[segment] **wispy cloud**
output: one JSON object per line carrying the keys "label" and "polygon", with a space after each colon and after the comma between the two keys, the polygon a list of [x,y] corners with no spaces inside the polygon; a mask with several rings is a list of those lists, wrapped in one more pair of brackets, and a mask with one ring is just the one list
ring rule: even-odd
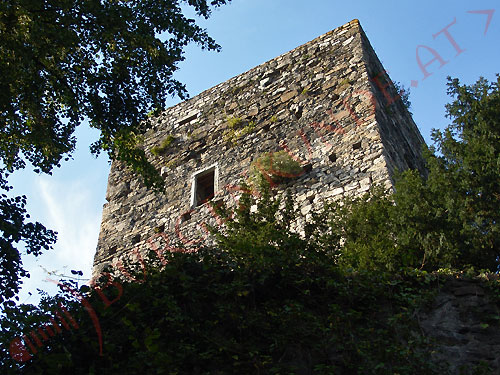
{"label": "wispy cloud", "polygon": [[[54,249],[46,252],[34,260],[33,256],[25,262],[25,267],[30,270],[31,278],[25,280],[20,302],[28,298],[28,292],[35,294],[37,288],[45,290],[52,294],[58,289],[52,283],[45,281],[47,277],[58,280],[60,274],[71,275],[71,270],[83,270],[85,279],[90,277],[93,260],[97,243],[101,218],[101,206],[95,203],[100,201],[92,187],[81,181],[58,180],[45,176],[37,176],[34,181],[36,194],[39,198],[37,210],[41,211],[42,215],[37,215],[37,220],[41,221],[46,227],[58,232],[58,239]],[[29,297],[28,303],[37,303],[37,297]]]}
{"label": "wispy cloud", "polygon": [[101,217],[100,206],[98,212],[96,212],[95,202],[89,189],[79,182],[73,182],[68,185],[55,182],[46,178],[41,178],[39,186],[40,191],[40,195],[47,210],[47,225],[55,230],[59,233],[57,246],[56,259],[61,262],[68,265],[72,264],[90,269],[96,247],[99,227]]}

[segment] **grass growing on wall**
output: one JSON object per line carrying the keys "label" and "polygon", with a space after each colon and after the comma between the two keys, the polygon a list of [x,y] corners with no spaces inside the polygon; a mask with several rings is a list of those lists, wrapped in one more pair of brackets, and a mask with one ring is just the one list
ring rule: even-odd
{"label": "grass growing on wall", "polygon": [[175,139],[175,137],[174,136],[169,134],[162,142],[159,146],[156,146],[151,149],[151,153],[156,156],[157,156],[165,152],[173,142]]}
{"label": "grass growing on wall", "polygon": [[232,144],[233,145],[237,145],[238,140],[242,137],[254,131],[256,125],[254,121],[251,121],[247,123],[240,117],[227,117],[227,128],[224,133],[223,136],[224,141]]}
{"label": "grass growing on wall", "polygon": [[293,159],[285,150],[271,153],[265,153],[252,162],[249,173],[250,175],[249,179],[251,184],[256,187],[260,187],[263,185],[273,185],[282,183],[290,179],[296,178],[303,174],[304,172],[299,162]]}

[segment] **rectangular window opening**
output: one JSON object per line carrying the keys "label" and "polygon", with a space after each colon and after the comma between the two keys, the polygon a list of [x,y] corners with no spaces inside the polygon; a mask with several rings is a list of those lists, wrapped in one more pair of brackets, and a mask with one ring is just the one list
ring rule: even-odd
{"label": "rectangular window opening", "polygon": [[218,173],[216,166],[214,165],[193,175],[192,186],[192,190],[191,205],[193,208],[201,205],[214,198],[214,196],[217,190],[217,183]]}
{"label": "rectangular window opening", "polygon": [[197,111],[190,113],[178,121],[178,125],[183,125],[189,123],[194,120],[197,119],[199,113]]}

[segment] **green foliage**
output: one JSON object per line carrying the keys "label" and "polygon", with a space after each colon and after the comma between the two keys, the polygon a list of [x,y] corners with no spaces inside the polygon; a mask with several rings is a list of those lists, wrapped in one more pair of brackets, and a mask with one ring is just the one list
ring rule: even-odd
{"label": "green foliage", "polygon": [[[21,306],[8,309],[0,321],[2,327],[0,361],[4,374],[72,373],[77,374],[99,373],[232,374],[236,373],[295,374],[305,373],[324,374],[450,374],[445,365],[430,360],[437,348],[422,332],[415,317],[432,302],[444,279],[457,279],[457,274],[450,271],[432,273],[398,268],[400,264],[411,263],[397,247],[398,238],[392,238],[394,227],[384,228],[384,224],[394,220],[398,207],[387,192],[375,189],[363,197],[347,199],[343,204],[331,204],[320,212],[314,212],[303,237],[291,229],[300,216],[289,193],[264,188],[259,194],[242,183],[239,204],[232,210],[222,204],[213,206],[224,225],[210,228],[218,244],[214,247],[200,249],[197,253],[167,252],[161,270],[148,266],[129,265],[135,272],[129,277],[142,283],[120,281],[123,287],[123,296],[117,290],[118,281],[111,285],[104,279],[102,292],[114,303],[107,307],[96,291],[80,290],[98,315],[103,336],[103,356],[98,356],[99,346],[89,313],[69,294],[43,300],[40,308]],[[47,311],[56,310],[62,301],[80,326],[79,330],[67,331],[50,338],[30,361],[20,364],[11,359],[7,350],[13,337],[28,333],[47,321]],[[488,364],[483,363],[475,367],[463,370],[463,374],[488,373]],[[483,326],[498,327],[498,315],[481,319]],[[498,303],[500,283],[495,281],[487,285]],[[374,222],[379,230],[370,233]],[[422,253],[414,258],[421,263]],[[69,286],[78,289],[73,281]]]}
{"label": "green foliage", "polygon": [[424,152],[427,168],[425,177],[416,171],[405,171],[396,177],[395,193],[389,196],[380,191],[352,200],[347,200],[344,205],[331,208],[330,214],[333,218],[332,230],[345,240],[340,263],[356,269],[380,269],[395,270],[406,267],[434,270],[442,268],[464,269],[471,267],[496,271],[500,252],[500,130],[500,102],[499,81],[490,84],[482,78],[472,86],[461,86],[457,80],[449,80],[449,91],[456,99],[447,106],[448,115],[454,122],[442,132],[434,129],[433,137],[436,147]]}
{"label": "green foliage", "polygon": [[164,110],[164,108],[158,107],[159,108],[154,108],[149,111],[146,115],[146,117],[151,118],[160,114],[160,112]]}
{"label": "green foliage", "polygon": [[[291,224],[296,217],[291,196],[289,193],[272,196],[273,192],[265,187],[260,194],[260,199],[256,199],[255,195],[246,184],[242,183],[240,187],[242,193],[235,211],[231,212],[223,206],[215,207],[217,214],[221,216],[224,222],[224,229],[211,227],[211,230],[215,235],[219,248],[230,255],[240,266],[259,273],[264,273],[269,269],[279,269],[287,265],[299,262],[306,248],[305,243],[298,235],[290,230]],[[252,215],[251,210],[252,205],[257,208],[257,212]]]}
{"label": "green foliage", "polygon": [[231,129],[234,129],[240,127],[243,122],[242,118],[240,117],[228,117],[227,120],[228,127]]}
{"label": "green foliage", "polygon": [[500,253],[500,89],[500,76],[495,82],[490,83],[482,78],[472,85],[461,85],[457,79],[449,79],[448,91],[455,99],[452,103],[447,105],[447,116],[452,119],[452,124],[443,132],[434,129],[432,137],[437,146],[437,150],[441,155],[430,160],[430,171],[436,174],[443,173],[443,177],[449,178],[454,185],[454,189],[445,190],[445,207],[457,217],[461,232],[470,237],[469,243],[474,250],[466,253],[466,263],[471,263],[478,255],[484,260],[483,267],[493,269],[494,260]]}
{"label": "green foliage", "polygon": [[393,83],[395,88],[398,93],[399,97],[406,108],[409,112],[411,114],[413,113],[410,111],[411,107],[410,94],[410,89],[406,87],[402,84],[400,82],[394,81]]}
{"label": "green foliage", "polygon": [[345,78],[343,79],[339,82],[339,86],[343,86],[352,84],[352,82],[349,78]]}
{"label": "green foliage", "polygon": [[499,77],[496,82],[490,83],[482,78],[472,85],[461,85],[457,79],[449,79],[448,92],[456,99],[447,106],[447,115],[453,122],[444,131],[434,130],[432,136],[436,146],[426,153],[428,175],[424,178],[407,171],[400,179],[396,198],[404,202],[401,213],[406,220],[412,220],[414,232],[420,232],[419,237],[407,238],[407,244],[417,238],[419,246],[429,254],[432,247],[436,256],[447,258],[453,267],[460,268],[471,266],[496,271],[498,264],[497,258],[500,254],[500,107]]}
{"label": "green foliage", "polygon": [[[8,306],[13,304],[12,298],[16,297],[20,287],[22,277],[29,277],[28,272],[22,267],[22,263],[19,251],[16,247],[18,243],[23,242],[25,250],[27,254],[39,255],[42,251],[50,249],[56,240],[56,233],[47,229],[39,223],[27,222],[29,216],[26,211],[26,196],[9,197],[4,192],[0,197],[0,230],[2,234],[0,238],[0,305],[4,304]],[[7,192],[11,189],[0,174],[0,189]]]}
{"label": "green foliage", "polygon": [[249,134],[250,133],[254,131],[256,125],[254,121],[250,121],[244,129],[243,131],[243,135]]}
{"label": "green foliage", "polygon": [[[115,140],[122,137],[122,132],[137,132],[149,109],[163,108],[168,95],[176,94],[183,98],[187,95],[184,86],[172,76],[183,56],[183,47],[192,41],[212,51],[220,48],[206,32],[183,14],[178,0],[152,5],[147,1],[124,2],[76,1],[51,1],[40,3],[35,1],[15,2],[3,2],[0,8],[1,49],[0,104],[0,121],[2,125],[0,155],[8,171],[25,167],[25,159],[38,170],[48,173],[64,158],[70,157],[75,147],[74,129],[86,118],[102,134],[93,148],[93,152],[107,151],[113,160],[124,144]],[[226,0],[216,0],[209,4],[205,1],[189,2],[197,14],[206,18],[210,15],[211,7],[225,4]],[[136,152],[122,151],[122,156],[135,158]],[[158,35],[166,32],[170,35],[163,40]],[[142,172],[149,173],[149,169],[143,166]]]}
{"label": "green foliage", "polygon": [[156,156],[157,156],[165,152],[171,145],[174,142],[175,138],[173,135],[169,134],[161,143],[159,146],[156,146],[151,149],[151,153]]}
{"label": "green foliage", "polygon": [[[347,269],[377,271],[397,271],[410,268],[433,270],[444,268],[459,268],[463,266],[461,255],[454,242],[450,241],[449,236],[454,226],[449,222],[450,218],[445,211],[439,209],[438,196],[427,189],[421,176],[415,171],[407,171],[396,182],[396,191],[392,194],[378,186],[361,197],[348,197],[341,201],[331,203],[324,208],[323,217],[329,224],[330,231],[337,237],[342,239],[342,245],[336,250],[343,255],[339,257],[338,264]],[[473,263],[477,265],[480,259]]]}
{"label": "green foliage", "polygon": [[[100,132],[99,140],[91,146],[92,153],[106,152],[112,160],[120,160],[143,177],[145,184],[158,190],[163,190],[163,180],[137,143],[136,134],[142,134],[147,113],[164,107],[168,96],[177,95],[184,99],[187,95],[185,87],[172,77],[178,63],[184,60],[183,51],[186,45],[193,42],[208,50],[220,50],[219,46],[205,31],[182,12],[191,6],[199,17],[209,18],[212,8],[225,4],[231,0],[164,1],[153,4],[149,1],[54,0],[44,1],[27,0],[23,1],[1,1],[0,9],[0,189],[7,191],[8,175],[31,164],[35,172],[51,174],[53,169],[71,158],[76,146],[75,129],[85,121]],[[28,222],[24,207],[25,197],[9,197],[4,193],[0,199],[1,212],[0,217],[1,244],[0,253],[1,270],[0,292],[4,301],[18,291],[20,276],[26,275],[20,261],[18,245],[24,242],[28,253],[37,254],[41,248],[51,248],[56,235],[38,223]]]}
{"label": "green foliage", "polygon": [[290,179],[296,178],[302,175],[304,171],[299,162],[293,159],[286,151],[283,150],[278,152],[266,153],[260,156],[252,162],[249,171],[249,181],[254,187],[259,189],[263,186],[273,186],[284,182]]}
{"label": "green foliage", "polygon": [[224,133],[223,136],[224,141],[233,144],[231,145],[236,145],[239,139],[244,136],[254,131],[256,125],[254,121],[251,121],[247,123],[243,121],[243,119],[239,117],[228,117],[227,120],[228,127]]}
{"label": "green foliage", "polygon": [[[413,316],[433,294],[436,284],[416,274],[394,276],[387,273],[345,273],[335,266],[335,255],[327,252],[311,238],[301,238],[288,229],[297,217],[290,196],[265,190],[257,201],[243,184],[241,202],[232,215],[227,207],[219,207],[218,212],[226,220],[223,227],[215,229],[218,246],[212,249],[202,249],[196,253],[165,253],[166,260],[161,272],[150,267],[133,276],[137,279],[144,279],[144,283],[124,283],[123,295],[108,308],[104,305],[100,296],[94,292],[85,297],[99,316],[104,342],[103,356],[97,355],[99,348],[88,312],[76,303],[65,302],[81,329],[51,337],[30,362],[20,365],[11,360],[6,351],[2,349],[0,360],[5,374],[15,373],[20,367],[25,374],[72,372],[76,374],[101,373],[230,374],[239,373],[292,374],[297,373],[334,374],[412,374],[416,373],[443,374],[444,370],[428,360],[433,347],[422,335]],[[33,329],[33,320],[27,321],[21,307],[9,310],[2,322],[2,327],[10,327],[3,340],[20,333],[13,322],[20,318],[24,332]],[[119,295],[115,284],[102,290],[110,301]],[[32,315],[42,317],[44,312],[35,309]],[[257,212],[251,213],[250,206],[257,203]]]}
{"label": "green foliage", "polygon": [[369,193],[357,198],[347,197],[343,201],[331,203],[324,208],[324,215],[329,229],[336,238],[342,238],[342,242],[338,242],[337,250],[340,255],[338,262],[344,269],[394,271],[403,266],[403,256],[396,245],[394,236],[395,230],[391,219],[392,215],[393,203],[390,195],[381,188],[375,188]]}
{"label": "green foliage", "polygon": [[115,135],[114,142],[116,146],[116,151],[114,158],[127,164],[130,169],[139,175],[143,175],[144,183],[148,186],[162,186],[163,180],[153,165],[149,162],[144,149],[137,147],[137,138],[135,133],[124,130],[119,132]]}

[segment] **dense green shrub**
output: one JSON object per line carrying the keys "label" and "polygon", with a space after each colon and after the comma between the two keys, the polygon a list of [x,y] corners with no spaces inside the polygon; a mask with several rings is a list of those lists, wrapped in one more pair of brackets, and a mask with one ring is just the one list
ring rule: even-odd
{"label": "dense green shrub", "polygon": [[[417,275],[391,275],[387,273],[343,272],[335,264],[335,254],[326,252],[314,239],[302,239],[288,229],[295,217],[290,198],[268,191],[263,193],[256,213],[250,213],[249,205],[255,203],[249,193],[245,193],[234,216],[228,215],[225,227],[215,230],[219,246],[194,253],[169,253],[162,271],[148,267],[135,276],[141,283],[123,283],[123,295],[118,294],[116,284],[102,289],[109,300],[117,300],[108,307],[96,292],[85,296],[98,316],[103,336],[103,355],[99,356],[98,340],[88,311],[74,302],[66,304],[81,328],[50,338],[33,358],[22,366],[21,373],[126,374],[156,373],[161,374],[396,374],[442,374],[446,372],[428,360],[433,346],[421,335],[413,315],[425,302],[433,288],[425,288]],[[5,374],[16,373],[19,368],[3,350],[1,360]],[[2,325],[21,318],[23,311],[12,309]],[[15,325],[10,324],[12,336]]]}
{"label": "dense green shrub", "polygon": [[266,153],[260,156],[252,162],[249,172],[250,176],[250,183],[259,190],[263,185],[271,187],[297,177],[301,176],[304,172],[299,162],[293,159],[286,151],[282,150],[282,151]]}

